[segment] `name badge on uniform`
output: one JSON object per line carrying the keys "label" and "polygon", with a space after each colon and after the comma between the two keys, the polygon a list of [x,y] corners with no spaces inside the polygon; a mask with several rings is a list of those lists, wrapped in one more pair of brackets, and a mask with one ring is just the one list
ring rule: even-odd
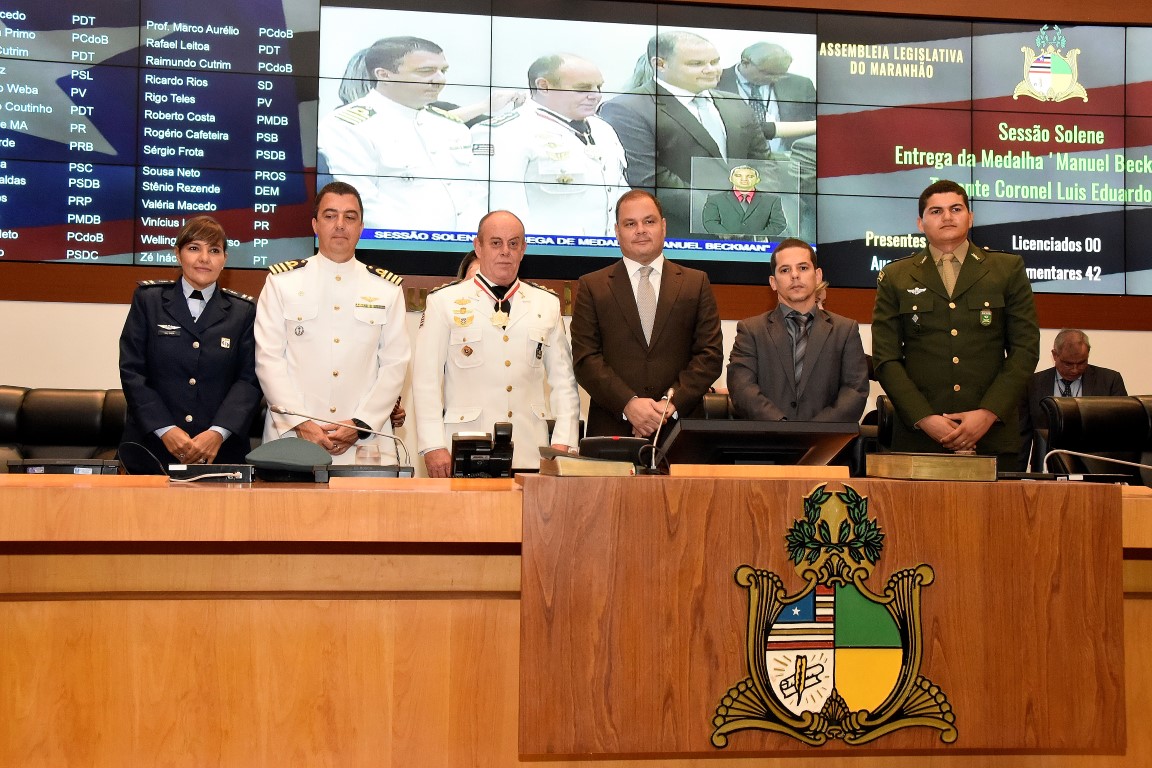
{"label": "name badge on uniform", "polygon": [[992,321],[992,313],[990,309],[982,309],[980,312],[980,322],[982,326],[990,326]]}
{"label": "name badge on uniform", "polygon": [[157,327],[157,331],[158,335],[167,336],[180,336],[180,327],[176,325],[158,324]]}
{"label": "name badge on uniform", "polygon": [[220,340],[220,344],[221,348],[226,349],[230,349],[231,345],[231,340],[227,337],[222,337]]}

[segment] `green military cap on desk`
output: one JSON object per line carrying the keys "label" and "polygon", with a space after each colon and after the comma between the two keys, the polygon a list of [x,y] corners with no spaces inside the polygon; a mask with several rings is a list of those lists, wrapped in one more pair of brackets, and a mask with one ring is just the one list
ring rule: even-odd
{"label": "green military cap on desk", "polygon": [[246,461],[254,466],[257,477],[266,481],[293,482],[314,482],[314,467],[332,464],[332,456],[320,446],[312,442],[297,437],[287,437],[264,443],[247,454]]}

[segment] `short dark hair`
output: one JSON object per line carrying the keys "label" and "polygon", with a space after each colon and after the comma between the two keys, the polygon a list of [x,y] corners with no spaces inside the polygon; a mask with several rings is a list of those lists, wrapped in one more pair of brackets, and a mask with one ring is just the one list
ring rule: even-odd
{"label": "short dark hair", "polygon": [[960,195],[966,208],[971,209],[970,203],[967,191],[959,183],[949,180],[941,179],[926,187],[919,197],[919,207],[918,214],[922,219],[923,213],[927,206],[927,202],[930,197],[937,194],[946,193],[954,193]]}
{"label": "short dark hair", "polygon": [[537,93],[536,80],[542,78],[554,82],[558,70],[564,64],[568,57],[562,54],[552,54],[539,57],[530,65],[527,73],[529,90],[533,93]]}
{"label": "short dark hair", "polygon": [[345,195],[351,195],[356,198],[360,212],[361,217],[363,217],[363,203],[359,192],[353,185],[340,181],[332,181],[327,184],[317,192],[313,202],[313,219],[317,219],[319,213],[321,200],[326,194]]}
{"label": "short dark hair", "polygon": [[374,79],[374,73],[377,68],[382,68],[391,72],[396,72],[400,62],[407,54],[419,51],[426,51],[437,54],[443,53],[443,49],[438,45],[426,39],[412,36],[399,36],[380,39],[364,52],[364,62],[368,75]]}
{"label": "short dark hair", "polygon": [[178,251],[187,244],[193,241],[199,240],[211,246],[221,246],[226,253],[227,249],[227,239],[222,225],[214,218],[208,215],[198,215],[187,220],[176,237],[174,248]]}
{"label": "short dark hair", "polygon": [[655,195],[648,191],[643,189],[633,189],[620,197],[616,204],[615,213],[617,223],[619,220],[620,210],[623,203],[639,197],[647,198],[653,202],[661,218],[664,218],[663,208],[659,200]]}
{"label": "short dark hair", "polygon": [[777,265],[776,254],[780,251],[787,248],[801,248],[807,250],[811,257],[812,265],[814,269],[818,267],[818,259],[815,249],[806,241],[796,238],[786,238],[778,243],[771,256],[770,263],[771,276],[775,276]]}
{"label": "short dark hair", "polygon": [[710,43],[708,39],[696,33],[678,30],[661,32],[649,39],[647,50],[648,61],[656,58],[667,59],[675,53],[679,43],[687,41],[694,41]]}
{"label": "short dark hair", "polygon": [[476,250],[469,250],[460,263],[456,273],[457,278],[461,280],[466,278],[469,267],[479,259],[475,251]]}

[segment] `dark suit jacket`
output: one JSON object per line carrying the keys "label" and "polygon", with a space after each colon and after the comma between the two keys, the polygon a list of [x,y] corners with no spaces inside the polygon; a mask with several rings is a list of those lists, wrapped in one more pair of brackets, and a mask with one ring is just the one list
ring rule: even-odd
{"label": "dark suit jacket", "polygon": [[193,322],[178,280],[143,283],[136,289],[120,340],[120,375],[127,402],[127,419],[122,441],[141,443],[164,463],[177,463],[153,431],[169,425],[180,427],[193,437],[214,425],[233,432],[220,448],[216,461],[223,463],[242,463],[250,448],[249,429],[262,397],[255,371],[254,321],[257,308],[252,300],[217,287],[197,322]]}
{"label": "dark suit jacket", "polygon": [[710,195],[705,204],[702,215],[704,228],[708,233],[753,236],[775,236],[783,232],[788,224],[779,198],[771,194],[757,191],[746,209],[737,199],[734,192],[730,190]]}
{"label": "dark suit jacket", "polygon": [[737,416],[746,419],[857,422],[863,413],[869,390],[868,369],[857,321],[814,308],[800,384],[795,383],[792,346],[785,316],[778,308],[739,322],[727,372],[728,389]]}
{"label": "dark suit jacket", "polygon": [[[816,102],[816,89],[812,80],[804,76],[788,73],[781,77],[773,86],[779,106],[781,122],[794,122],[815,120],[817,115]],[[723,71],[718,86],[718,90],[744,95],[740,90],[734,66]],[[776,137],[776,126],[774,122],[764,122],[762,126],[765,138],[770,140]],[[790,148],[794,139],[782,139],[785,148]]]}
{"label": "dark suit jacket", "polygon": [[[1048,429],[1047,415],[1040,404],[1043,399],[1054,394],[1057,370],[1054,367],[1034,373],[1028,383],[1025,398],[1022,399],[1019,412],[1021,441],[1020,465],[1026,468],[1033,443],[1034,429]],[[1081,375],[1082,389],[1081,396],[1126,396],[1127,392],[1121,373],[1111,369],[1088,365]],[[1042,470],[1041,461],[1043,456],[1037,456],[1032,459],[1032,467],[1038,471]]]}
{"label": "dark suit jacket", "polygon": [[1039,356],[1039,332],[1031,285],[1019,256],[977,248],[970,243],[951,299],[927,250],[887,264],[878,277],[872,329],[872,352],[876,375],[898,414],[893,427],[893,448],[898,451],[943,452],[942,447],[913,425],[929,414],[956,413],[985,407],[1000,419],[977,444],[979,454],[997,454],[1001,471],[1016,469],[1019,449],[1018,404]]}
{"label": "dark suit jacket", "polygon": [[[626,178],[632,187],[646,189],[655,193],[661,201],[668,224],[668,236],[687,237],[690,232],[690,189],[692,181],[692,161],[694,157],[724,158],[716,143],[693,114],[671,94],[650,81],[639,88],[611,99],[602,105],[600,114],[616,131],[625,150],[628,165]],[[751,108],[735,94],[712,91],[714,102],[724,124],[729,166],[746,161],[769,159],[771,155]]]}
{"label": "dark suit jacket", "polygon": [[722,332],[716,303],[706,273],[664,260],[651,344],[646,344],[629,276],[623,261],[579,278],[571,326],[574,365],[577,382],[590,394],[587,435],[631,435],[631,427],[623,418],[624,407],[634,395],[660,400],[670,386],[676,388],[672,401],[678,414],[686,417],[698,408],[704,394],[718,378],[722,369]]}

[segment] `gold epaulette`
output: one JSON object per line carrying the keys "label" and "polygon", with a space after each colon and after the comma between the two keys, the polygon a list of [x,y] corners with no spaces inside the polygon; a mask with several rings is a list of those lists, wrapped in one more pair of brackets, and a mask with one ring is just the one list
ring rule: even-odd
{"label": "gold epaulette", "polygon": [[462,279],[457,279],[441,285],[429,290],[427,295],[429,295],[443,289],[451,286],[456,285],[465,281]]}
{"label": "gold epaulette", "polygon": [[368,272],[391,282],[398,286],[402,284],[404,278],[388,270],[381,267],[370,265],[366,265]]}
{"label": "gold epaulette", "polygon": [[271,274],[282,274],[307,265],[308,259],[292,260],[271,265],[267,268]]}
{"label": "gold epaulette", "polygon": [[544,285],[538,284],[534,282],[526,280],[520,280],[524,283],[533,287],[547,292],[559,297],[559,294],[554,290]]}
{"label": "gold epaulette", "polygon": [[497,127],[505,124],[519,117],[521,113],[514,111],[503,114],[504,115],[493,116],[481,123],[482,126],[487,127]]}
{"label": "gold epaulette", "polygon": [[443,109],[429,105],[426,110],[441,117],[451,120],[458,123],[464,123],[461,119],[455,115]]}
{"label": "gold epaulette", "polygon": [[338,110],[334,114],[335,118],[352,125],[357,125],[373,117],[376,113],[373,108],[362,105],[350,105]]}

